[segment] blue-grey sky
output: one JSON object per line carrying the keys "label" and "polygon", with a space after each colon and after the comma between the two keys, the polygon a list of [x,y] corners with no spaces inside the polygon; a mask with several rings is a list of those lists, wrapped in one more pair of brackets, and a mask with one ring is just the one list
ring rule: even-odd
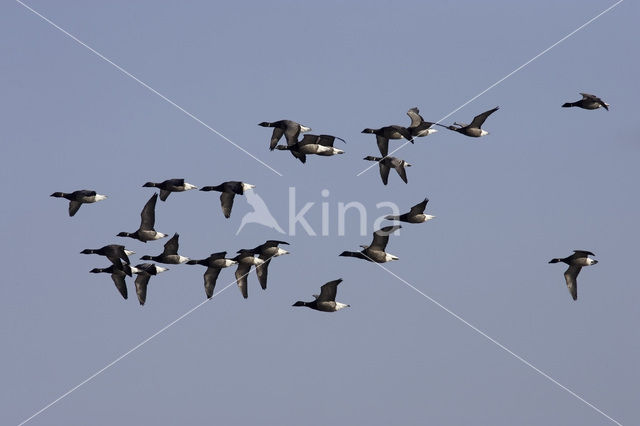
{"label": "blue-grey sky", "polygon": [[[376,168],[356,177],[368,164],[362,157],[377,154],[374,136],[360,133],[363,128],[410,123],[405,111],[417,105],[426,120],[438,120],[614,3],[609,1],[527,2],[315,2],[97,2],[33,0],[27,4],[281,173],[280,177],[19,4],[9,1],[0,5],[2,145],[0,159],[3,182],[0,316],[1,350],[0,423],[16,425],[205,299],[201,267],[178,265],[151,280],[146,305],[139,307],[129,278],[129,300],[122,300],[107,274],[93,275],[88,270],[109,265],[105,258],[78,254],[82,249],[123,242],[139,256],[160,254],[163,242],[141,243],[114,235],[138,228],[140,210],[153,191],[141,184],[179,176],[200,187],[234,179],[252,183],[282,227],[288,228],[290,186],[295,188],[297,208],[314,201],[306,220],[320,232],[323,201],[328,204],[329,236],[308,236],[299,225],[291,236],[251,223],[235,236],[243,216],[252,210],[243,197],[237,197],[230,220],[222,216],[217,193],[186,192],[157,203],[156,230],[169,234],[180,232],[180,254],[194,258],[258,245],[268,238],[289,241],[291,254],[271,262],[268,291],[261,291],[254,273],[249,276],[249,298],[244,301],[234,285],[34,419],[32,425],[201,424],[539,425],[544,424],[607,425],[611,421],[504,351],[375,264],[336,255],[370,242],[374,218],[389,212],[375,205],[388,200],[406,209],[428,196],[434,220],[422,225],[406,225],[387,248],[401,259],[384,266],[492,337],[624,425],[639,423],[639,284],[632,267],[637,263],[639,161],[637,3],[626,1],[444,121],[470,121],[475,114],[500,105],[483,126],[492,134],[475,140],[444,129],[397,152],[412,165],[405,185],[392,170],[388,186],[383,186]],[[287,118],[347,140],[344,156],[310,157],[304,166],[285,152],[267,150],[271,131],[255,124]],[[571,300],[563,279],[564,266],[546,264],[550,258],[568,256],[573,249],[592,250],[600,263],[581,271],[578,302]],[[332,315],[290,306],[297,300],[310,300],[321,284],[342,277],[337,299],[352,306]],[[48,194],[85,188],[110,196],[68,218],[67,203]],[[345,236],[337,236],[338,202],[361,202],[368,208],[367,236],[360,236],[356,212],[347,217]],[[578,92],[595,93],[612,105],[609,112],[559,108],[562,103],[579,99]],[[217,290],[233,282],[233,268],[221,272]]]}

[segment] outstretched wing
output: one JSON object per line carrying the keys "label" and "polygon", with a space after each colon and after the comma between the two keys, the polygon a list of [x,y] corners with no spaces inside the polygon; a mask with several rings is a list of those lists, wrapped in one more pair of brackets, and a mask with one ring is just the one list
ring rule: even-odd
{"label": "outstretched wing", "polygon": [[70,201],[69,206],[69,216],[72,217],[76,214],[80,207],[81,207],[82,203],[77,201]]}
{"label": "outstretched wing", "polygon": [[395,167],[395,169],[401,178],[405,183],[408,183],[408,181],[405,168],[403,162],[401,161],[394,165]]}
{"label": "outstretched wing", "polygon": [[565,271],[564,275],[566,283],[573,300],[577,300],[577,277],[582,267],[572,265]]}
{"label": "outstretched wing", "polygon": [[416,107],[409,109],[406,114],[410,117],[411,121],[410,128],[417,127],[421,124],[424,120],[420,114],[419,113],[419,109]]}
{"label": "outstretched wing", "polygon": [[167,241],[164,245],[164,249],[162,254],[165,256],[168,255],[177,255],[178,250],[179,246],[179,234],[175,233],[173,237]]}
{"label": "outstretched wing", "polygon": [[238,267],[235,273],[236,282],[244,298],[248,298],[247,279],[248,274],[250,270],[251,265],[247,263],[238,262]]}
{"label": "outstretched wing", "polygon": [[389,171],[390,173],[390,167],[389,167],[381,161],[379,163],[380,175],[382,179],[384,185],[387,185],[388,181]]}
{"label": "outstretched wing", "polygon": [[401,228],[401,225],[396,225],[392,226],[387,226],[380,229],[374,232],[374,236],[371,244],[368,248],[384,251],[387,245],[389,239],[389,235],[397,230]]}
{"label": "outstretched wing", "polygon": [[493,113],[499,109],[499,107],[496,107],[492,109],[484,112],[474,117],[473,121],[470,123],[469,127],[472,128],[480,128],[487,118],[489,116]]}
{"label": "outstretched wing", "polygon": [[256,273],[260,284],[262,289],[266,291],[267,285],[268,267],[271,261],[270,257],[266,260],[264,256],[260,255],[259,257],[265,262],[256,266]]}
{"label": "outstretched wing", "polygon": [[140,305],[144,305],[146,300],[147,288],[150,277],[150,275],[146,273],[142,273],[137,276],[135,281],[136,291],[137,295]]}
{"label": "outstretched wing", "polygon": [[588,255],[595,256],[595,254],[589,251],[583,250],[574,250],[574,253],[581,256],[587,257]]}
{"label": "outstretched wing", "polygon": [[204,285],[205,291],[207,298],[212,298],[213,294],[218,276],[219,276],[221,269],[210,267],[208,267],[204,274]]}
{"label": "outstretched wing", "polygon": [[167,190],[163,189],[161,189],[160,192],[160,197],[161,201],[166,201],[171,192]]}
{"label": "outstretched wing", "polygon": [[335,301],[337,293],[337,288],[338,284],[342,282],[342,279],[336,279],[338,280],[331,281],[321,286],[321,292],[317,299],[318,302],[331,301]]}
{"label": "outstretched wing", "polygon": [[284,130],[278,127],[275,127],[273,131],[270,143],[270,150],[274,150],[278,142],[284,134]]}
{"label": "outstretched wing", "polygon": [[386,137],[382,135],[376,135],[377,145],[382,156],[386,157],[388,153],[388,149],[389,139]]}
{"label": "outstretched wing", "polygon": [[426,197],[422,202],[417,204],[410,209],[409,215],[412,216],[419,214],[423,214],[426,208],[426,206],[429,200]]}
{"label": "outstretched wing", "polygon": [[125,275],[123,271],[116,271],[110,275],[116,287],[125,300],[128,298],[128,293],[125,280]]}
{"label": "outstretched wing", "polygon": [[140,229],[147,230],[153,230],[155,223],[155,211],[156,203],[158,198],[158,194],[156,192],[148,201],[145,205],[141,213],[141,222]]}
{"label": "outstretched wing", "polygon": [[285,137],[289,146],[294,145],[299,141],[297,139],[300,132],[300,125],[297,123],[288,121],[286,124]]}
{"label": "outstretched wing", "polygon": [[223,213],[225,217],[225,218],[229,218],[230,216],[233,205],[234,198],[235,194],[234,193],[222,192],[220,196],[221,205]]}

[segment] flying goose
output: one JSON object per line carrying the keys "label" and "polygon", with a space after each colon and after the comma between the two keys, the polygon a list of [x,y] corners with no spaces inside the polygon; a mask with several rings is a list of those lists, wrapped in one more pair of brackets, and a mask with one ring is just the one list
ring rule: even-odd
{"label": "flying goose", "polygon": [[436,123],[425,121],[419,113],[419,109],[415,107],[408,110],[406,114],[410,117],[411,121],[411,125],[407,128],[410,132],[412,137],[422,137],[430,135],[428,134],[436,133],[438,129],[433,129],[432,126]]}
{"label": "flying goose", "polygon": [[369,246],[362,245],[363,250],[360,252],[345,251],[339,256],[354,257],[378,263],[383,263],[399,259],[395,256],[385,252],[386,247],[389,239],[389,235],[402,227],[401,225],[396,225],[394,226],[386,226],[375,232],[371,245]]}
{"label": "flying goose", "polygon": [[185,182],[184,179],[175,178],[173,179],[169,179],[159,183],[149,182],[145,183],[142,187],[155,187],[160,189],[160,197],[161,201],[166,201],[171,192],[180,192],[198,188],[196,186]]}
{"label": "flying goose", "polygon": [[174,236],[165,243],[163,252],[159,255],[155,256],[145,255],[140,258],[142,260],[150,260],[161,263],[168,264],[180,264],[189,261],[189,258],[182,256],[178,254],[179,242],[179,234],[175,232]]}
{"label": "flying goose", "polygon": [[140,305],[144,305],[146,300],[147,287],[151,276],[156,275],[160,273],[168,270],[168,268],[163,267],[150,263],[142,263],[144,264],[139,264],[132,268],[132,272],[138,275],[135,281],[136,291],[137,295]]}
{"label": "flying goose", "polygon": [[101,195],[92,190],[78,190],[71,193],[58,192],[54,192],[50,197],[64,198],[70,201],[69,206],[69,216],[73,217],[78,211],[82,204],[87,203],[92,203],[106,199],[108,197],[105,195]]}
{"label": "flying goose", "polygon": [[112,264],[106,268],[95,268],[90,271],[92,273],[109,273],[116,287],[125,300],[128,298],[128,294],[125,279],[126,276],[132,276],[132,272],[131,267],[127,264],[123,264],[118,258],[116,263]]}
{"label": "flying goose", "polygon": [[573,299],[573,300],[577,300],[577,277],[583,266],[597,265],[598,261],[588,257],[590,255],[595,256],[592,252],[583,250],[574,250],[575,253],[565,258],[555,258],[550,260],[549,263],[555,263],[562,262],[569,265],[568,269],[564,272],[565,281]]}
{"label": "flying goose", "polygon": [[225,258],[226,252],[212,253],[208,258],[199,260],[189,260],[186,264],[193,265],[200,265],[207,266],[207,269],[204,274],[204,286],[207,299],[212,298],[216,283],[216,282],[221,270],[222,269],[238,263],[237,261]]}
{"label": "flying goose", "polygon": [[156,192],[148,201],[143,208],[141,212],[141,223],[139,229],[132,233],[125,232],[121,232],[116,236],[123,237],[129,237],[140,241],[146,243],[147,241],[160,239],[166,237],[168,235],[155,231],[154,227],[155,223],[155,208],[158,196]]}
{"label": "flying goose", "polygon": [[283,244],[288,245],[289,243],[282,241],[272,240],[268,240],[263,244],[252,249],[253,253],[257,254],[259,259],[263,260],[262,264],[256,266],[256,273],[262,289],[267,289],[267,283],[268,267],[272,258],[291,253],[286,250],[279,248],[278,245]]}
{"label": "flying goose", "polygon": [[389,139],[399,139],[404,138],[413,143],[413,139],[410,131],[404,127],[396,125],[391,125],[376,129],[366,128],[361,133],[372,134],[376,135],[377,144],[382,156],[387,156],[388,152],[388,145]]}
{"label": "flying goose", "polygon": [[231,260],[237,261],[238,267],[235,273],[236,282],[244,298],[248,298],[247,277],[250,271],[252,265],[257,266],[265,262],[262,259],[254,257],[254,251],[249,249],[243,249],[238,251],[238,255]]}
{"label": "flying goose", "polygon": [[386,216],[385,219],[390,220],[395,220],[403,222],[414,223],[422,223],[434,218],[435,216],[424,214],[425,209],[427,204],[429,200],[426,197],[423,201],[413,206],[408,213],[403,214],[398,216],[390,215]]}
{"label": "flying goose", "polygon": [[344,150],[332,147],[336,138],[346,143],[343,139],[330,135],[320,135],[306,134],[301,141],[295,143],[290,145],[277,145],[275,149],[282,150],[287,150],[291,152],[294,157],[299,159],[302,163],[306,163],[306,155],[311,155],[330,156],[338,154],[343,154]]}
{"label": "flying goose", "polygon": [[270,143],[270,150],[274,150],[278,142],[284,134],[289,146],[295,144],[300,133],[308,132],[312,129],[290,120],[280,120],[275,122],[262,122],[257,125],[264,127],[270,127],[274,128]]}
{"label": "flying goose", "polygon": [[321,286],[321,291],[320,296],[314,294],[315,300],[311,302],[298,301],[291,306],[305,306],[312,309],[324,312],[334,312],[346,307],[350,307],[350,305],[337,302],[335,300],[337,292],[337,287],[343,280],[339,279],[331,281]]}
{"label": "flying goose", "polygon": [[124,245],[110,244],[102,247],[98,249],[84,249],[80,254],[96,254],[104,256],[108,258],[112,263],[117,264],[121,259],[128,264],[130,263],[128,256],[129,255],[135,254],[135,252],[130,250],[125,249]]}
{"label": "flying goose", "polygon": [[580,93],[582,99],[578,101],[574,102],[568,102],[563,104],[562,107],[579,107],[584,109],[593,110],[602,107],[608,111],[609,104],[605,102],[597,96],[591,94],[585,93]]}
{"label": "flying goose", "polygon": [[396,157],[386,157],[382,158],[378,157],[368,156],[364,158],[364,160],[373,161],[377,161],[379,164],[380,174],[383,184],[387,186],[388,180],[389,172],[391,168],[394,168],[405,183],[408,183],[405,167],[409,167],[412,165],[407,162]]}
{"label": "flying goose", "polygon": [[250,184],[238,181],[228,181],[216,186],[206,186],[200,189],[200,191],[217,191],[221,192],[220,199],[223,213],[225,218],[229,218],[231,213],[235,194],[243,195],[245,191],[255,188],[255,185]]}
{"label": "flying goose", "polygon": [[451,126],[447,126],[440,124],[436,124],[438,125],[471,137],[480,137],[486,135],[490,133],[480,128],[482,125],[489,115],[490,115],[499,109],[499,106],[492,109],[484,112],[474,117],[473,121],[469,124],[453,122],[455,123]]}

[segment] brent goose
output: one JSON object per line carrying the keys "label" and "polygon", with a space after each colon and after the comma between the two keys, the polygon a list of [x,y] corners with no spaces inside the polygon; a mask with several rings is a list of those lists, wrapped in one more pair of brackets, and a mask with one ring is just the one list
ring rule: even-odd
{"label": "brent goose", "polygon": [[399,139],[404,138],[413,143],[413,139],[410,131],[404,127],[396,125],[391,125],[376,129],[367,128],[362,131],[362,133],[372,134],[376,135],[377,144],[382,156],[387,156],[388,152],[388,145],[389,139]]}
{"label": "brent goose", "polygon": [[159,183],[149,182],[145,183],[142,187],[155,187],[160,189],[160,197],[161,201],[166,201],[171,192],[180,192],[198,188],[196,186],[185,182],[184,179],[175,178],[173,179],[169,179]]}
{"label": "brent goose", "polygon": [[204,286],[207,299],[212,298],[217,279],[220,273],[221,269],[225,268],[237,263],[235,260],[225,258],[226,252],[212,253],[208,258],[199,260],[189,260],[186,264],[193,265],[200,265],[207,266],[207,269],[204,274]]}
{"label": "brent goose", "polygon": [[152,275],[156,275],[160,273],[168,270],[168,268],[158,266],[154,264],[150,263],[142,263],[144,264],[139,264],[132,268],[133,273],[138,275],[135,281],[136,291],[140,305],[144,305],[146,300],[147,287],[149,280]]}
{"label": "brent goose", "polygon": [[128,256],[129,255],[135,254],[135,252],[125,249],[124,245],[111,244],[102,247],[98,249],[84,249],[80,254],[96,254],[104,256],[108,258],[112,263],[117,264],[121,259],[128,264],[130,263]]}
{"label": "brent goose", "polygon": [[415,205],[411,208],[409,212],[398,216],[390,215],[386,216],[385,219],[390,220],[395,220],[403,222],[414,223],[422,223],[434,218],[435,216],[424,214],[427,204],[429,200],[426,197],[422,202]]}
{"label": "brent goose", "polygon": [[389,239],[389,235],[402,227],[401,225],[397,225],[393,226],[386,226],[375,232],[371,245],[369,246],[362,245],[363,250],[359,252],[344,251],[340,256],[354,257],[378,263],[383,263],[394,260],[398,260],[398,257],[385,252],[386,247]]}
{"label": "brent goose", "polygon": [[254,257],[254,250],[243,249],[238,251],[238,255],[232,259],[238,263],[238,267],[235,273],[236,282],[244,298],[248,298],[247,277],[250,271],[251,265],[256,265],[257,266],[265,262],[261,259]]}
{"label": "brent goose", "polygon": [[133,233],[121,232],[116,236],[123,237],[129,237],[146,243],[147,241],[160,239],[165,237],[168,235],[155,231],[154,227],[155,223],[155,208],[158,196],[156,192],[148,201],[141,212],[141,223],[139,229]]}
{"label": "brent goose", "polygon": [[318,135],[306,134],[302,140],[290,145],[277,145],[275,149],[282,150],[289,150],[295,158],[298,158],[302,163],[306,163],[306,155],[311,155],[330,156],[338,154],[344,154],[343,150],[333,147],[334,139],[338,139],[346,143],[343,139],[330,135]]}
{"label": "brent goose", "polygon": [[275,122],[263,122],[259,123],[259,126],[266,127],[270,127],[274,128],[270,143],[270,150],[274,150],[278,142],[284,134],[288,145],[292,145],[295,144],[300,133],[308,132],[312,129],[290,120],[280,120]]}
{"label": "brent goose", "polygon": [[469,124],[453,122],[455,123],[451,126],[448,126],[437,124],[438,125],[471,137],[480,137],[486,135],[490,133],[480,128],[482,125],[489,115],[490,115],[499,109],[499,106],[484,112],[474,117],[473,121]]}
{"label": "brent goose", "polygon": [[180,264],[189,261],[189,258],[182,256],[178,254],[179,242],[179,234],[175,232],[174,236],[165,243],[163,252],[159,255],[155,256],[145,255],[140,258],[142,260],[150,260],[161,263],[168,264]]}
{"label": "brent goose", "polygon": [[368,156],[363,159],[365,160],[372,161],[376,161],[379,163],[380,175],[384,185],[387,185],[388,181],[389,172],[391,168],[394,168],[405,183],[408,183],[405,167],[409,167],[412,165],[407,162],[396,157],[386,157],[382,158],[378,157]]}
{"label": "brent goose", "polygon": [[422,137],[430,135],[428,134],[436,133],[437,129],[430,128],[436,123],[425,121],[419,113],[419,109],[415,107],[408,110],[406,114],[410,117],[411,123],[408,129],[410,132],[412,137]]}
{"label": "brent goose", "polygon": [[582,99],[578,101],[574,102],[568,102],[563,104],[562,107],[579,107],[584,109],[593,110],[602,107],[608,111],[609,104],[605,102],[597,96],[591,94],[585,93],[580,93]]}
{"label": "brent goose", "polygon": [[106,199],[108,197],[105,195],[101,195],[92,190],[78,190],[71,193],[58,192],[54,192],[50,197],[64,198],[70,201],[69,206],[69,216],[74,216],[79,209],[83,203],[92,203]]}
{"label": "brent goose", "polygon": [[217,191],[221,192],[220,198],[222,210],[225,218],[229,218],[231,213],[235,194],[243,195],[245,191],[255,188],[255,185],[250,184],[238,181],[228,181],[216,186],[206,186],[200,189],[200,191]]}
{"label": "brent goose", "polygon": [[92,273],[109,273],[116,287],[125,300],[128,298],[128,294],[125,279],[126,275],[131,276],[132,272],[131,267],[127,264],[122,264],[118,258],[116,263],[115,263],[106,268],[95,268],[90,271]]}
{"label": "brent goose", "polygon": [[549,263],[554,263],[563,262],[569,265],[568,269],[564,273],[565,281],[573,299],[573,300],[577,300],[577,277],[583,266],[597,265],[598,261],[588,257],[590,255],[595,256],[592,252],[583,250],[574,250],[575,253],[565,258],[555,258],[549,261]]}
{"label": "brent goose", "polygon": [[350,307],[350,305],[337,302],[335,300],[337,292],[337,286],[342,282],[342,279],[331,281],[321,286],[321,291],[320,295],[314,295],[315,300],[311,302],[298,301],[291,306],[305,306],[312,309],[324,312],[334,312],[346,307]]}
{"label": "brent goose", "polygon": [[256,266],[256,273],[262,289],[267,289],[267,283],[268,267],[272,258],[291,253],[286,250],[279,248],[277,244],[283,244],[288,245],[289,243],[282,241],[272,240],[268,240],[264,243],[251,250],[256,254],[257,254],[259,259],[263,260],[262,264]]}

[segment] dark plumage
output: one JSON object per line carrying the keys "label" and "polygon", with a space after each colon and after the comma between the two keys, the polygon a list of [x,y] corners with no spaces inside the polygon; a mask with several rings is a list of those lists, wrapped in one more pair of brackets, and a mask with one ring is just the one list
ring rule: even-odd
{"label": "dark plumage", "polygon": [[270,127],[274,128],[270,143],[270,150],[274,150],[278,142],[284,134],[288,145],[292,145],[298,142],[297,138],[300,134],[311,130],[311,128],[301,125],[299,123],[289,120],[280,120],[275,122],[263,122],[259,123],[259,126],[266,127]]}
{"label": "dark plumage", "polygon": [[488,117],[490,115],[499,109],[499,106],[492,109],[484,112],[474,117],[473,121],[469,124],[459,123],[454,123],[454,125],[448,126],[437,124],[438,125],[457,132],[470,137],[480,137],[486,135],[490,133],[480,128],[484,122]]}
{"label": "dark plumage", "polygon": [[265,262],[261,259],[254,257],[254,251],[250,249],[242,249],[238,251],[238,255],[232,259],[238,263],[238,267],[235,273],[236,281],[241,293],[245,299],[248,298],[247,277],[250,271],[252,265],[257,266]]}
{"label": "dark plumage", "polygon": [[167,268],[158,266],[154,264],[150,263],[142,263],[144,264],[139,264],[132,268],[132,272],[138,275],[135,281],[136,291],[137,295],[140,305],[144,305],[146,300],[147,289],[150,277],[158,274],[169,269]]}
{"label": "dark plumage", "polygon": [[563,104],[562,107],[578,107],[583,109],[592,110],[597,109],[601,107],[608,110],[609,104],[608,104],[598,97],[594,95],[586,93],[580,93],[582,99],[578,101],[574,102],[568,102]]}
{"label": "dark plumage", "polygon": [[200,265],[208,267],[204,274],[204,285],[206,297],[210,299],[213,295],[217,279],[220,273],[221,269],[225,268],[237,263],[235,260],[225,258],[226,252],[212,253],[208,258],[199,260],[189,260],[186,264],[193,265]]}
{"label": "dark plumage", "polygon": [[390,220],[395,220],[403,222],[412,223],[422,223],[428,220],[435,218],[435,216],[423,214],[429,201],[426,197],[423,201],[413,206],[408,213],[403,214],[398,216],[390,215],[386,216],[385,219]]}
{"label": "dark plumage", "polygon": [[165,201],[172,192],[181,192],[186,191],[192,189],[197,189],[197,187],[191,184],[187,183],[181,178],[176,178],[172,179],[169,179],[159,183],[149,182],[145,183],[142,187],[154,187],[160,189],[160,197],[161,201]]}
{"label": "dark plumage", "polygon": [[132,276],[132,272],[131,267],[127,264],[122,264],[118,258],[116,263],[115,263],[106,268],[95,268],[90,271],[92,273],[109,273],[116,287],[124,299],[128,299],[128,293],[125,280],[125,276]]}
{"label": "dark plumage", "polygon": [[303,164],[306,163],[306,155],[311,155],[330,156],[344,153],[344,151],[333,147],[334,139],[338,139],[346,143],[343,139],[330,135],[318,135],[306,134],[302,140],[290,145],[277,145],[275,149],[282,150],[289,150],[293,156],[301,161]]}
{"label": "dark plumage", "polygon": [[402,227],[401,225],[397,225],[393,226],[386,226],[375,232],[370,246],[360,246],[364,249],[360,252],[343,251],[339,256],[354,257],[373,262],[379,263],[383,263],[394,260],[398,260],[398,257],[385,252],[386,247],[389,239],[389,235]]}
{"label": "dark plumage", "polygon": [[189,258],[182,256],[178,254],[179,244],[179,234],[175,232],[174,236],[165,243],[163,252],[159,255],[155,256],[146,255],[141,257],[141,260],[150,260],[161,263],[168,264],[180,264],[188,261]]}
{"label": "dark plumage", "polygon": [[127,237],[139,240],[140,241],[146,243],[147,241],[160,239],[165,237],[168,235],[155,231],[154,227],[155,223],[155,208],[158,196],[156,192],[147,202],[143,208],[140,215],[141,217],[141,223],[139,229],[132,233],[125,232],[121,232],[116,236],[123,237]]}
{"label": "dark plumage", "polygon": [[286,250],[282,249],[277,246],[280,244],[288,245],[289,243],[283,241],[269,240],[263,244],[258,246],[251,250],[253,253],[257,254],[259,259],[263,260],[263,264],[256,265],[256,273],[262,289],[266,290],[267,284],[268,267],[272,258],[290,253]]}
{"label": "dark plumage", "polygon": [[425,121],[419,113],[419,109],[415,107],[408,110],[407,113],[411,120],[411,125],[407,128],[411,134],[412,137],[424,137],[430,134],[437,132],[437,130],[432,128],[435,123]]}
{"label": "dark plumage", "polygon": [[389,139],[399,139],[404,138],[413,143],[413,139],[410,131],[404,127],[396,125],[391,125],[376,129],[367,128],[362,131],[362,133],[371,134],[375,134],[378,147],[382,156],[387,156],[388,152],[388,145]]}
{"label": "dark plumage", "polygon": [[135,254],[135,252],[125,249],[125,246],[121,245],[111,244],[102,247],[98,249],[84,249],[80,254],[96,254],[104,256],[108,258],[112,263],[117,264],[121,259],[128,264],[130,264],[129,260],[128,255]]}
{"label": "dark plumage", "polygon": [[246,191],[255,187],[255,185],[253,185],[238,181],[228,181],[216,186],[206,186],[200,189],[200,191],[216,191],[221,192],[220,198],[222,210],[225,218],[229,218],[232,210],[234,198],[235,194],[242,195]]}
{"label": "dark plumage", "polygon": [[54,192],[50,197],[64,198],[70,201],[69,206],[69,216],[73,217],[78,211],[82,204],[88,203],[92,203],[103,200],[107,198],[107,196],[98,194],[92,190],[78,190],[71,193],[58,192]]}
{"label": "dark plumage", "polygon": [[337,280],[331,281],[321,286],[321,292],[319,296],[314,295],[315,300],[311,302],[298,301],[291,306],[305,306],[312,309],[324,312],[333,312],[350,306],[350,305],[337,302],[335,300],[337,293],[337,286],[342,282],[342,278]]}
{"label": "dark plumage", "polygon": [[396,157],[386,157],[382,158],[378,157],[368,156],[364,158],[364,160],[373,161],[377,161],[379,164],[380,174],[383,184],[387,186],[388,180],[389,172],[391,168],[394,168],[398,174],[405,183],[408,183],[408,181],[405,168],[412,166],[409,163]]}
{"label": "dark plumage", "polygon": [[573,254],[565,258],[555,258],[550,260],[549,263],[555,263],[562,262],[570,265],[564,274],[565,281],[573,300],[577,300],[577,277],[580,272],[582,267],[598,264],[598,261],[587,257],[590,255],[595,256],[592,252],[583,250],[574,250]]}

